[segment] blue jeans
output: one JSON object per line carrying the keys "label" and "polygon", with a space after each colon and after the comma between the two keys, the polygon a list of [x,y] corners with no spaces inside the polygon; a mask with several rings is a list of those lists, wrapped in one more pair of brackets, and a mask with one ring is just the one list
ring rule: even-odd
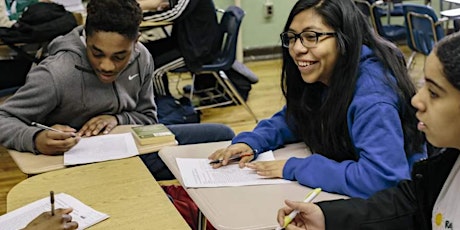
{"label": "blue jeans", "polygon": [[[203,143],[211,142],[224,141],[231,140],[235,135],[233,131],[227,126],[222,124],[217,124],[202,123],[198,124],[184,124],[170,125],[166,126],[175,134],[176,139],[180,145]],[[161,159],[157,152],[152,153],[140,155],[140,157],[149,170],[156,180],[170,180],[175,179],[174,175],[170,171]]]}

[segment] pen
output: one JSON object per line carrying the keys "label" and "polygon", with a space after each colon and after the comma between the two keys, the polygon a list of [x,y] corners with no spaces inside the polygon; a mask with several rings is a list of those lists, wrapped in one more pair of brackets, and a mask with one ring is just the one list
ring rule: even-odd
{"label": "pen", "polygon": [[[34,126],[38,127],[39,128],[48,130],[57,132],[62,133],[64,133],[64,131],[55,129],[51,127],[35,122],[31,122],[31,125]],[[71,135],[75,137],[75,134],[73,134]]]}
{"label": "pen", "polygon": [[[230,161],[239,159],[240,158],[247,156],[249,156],[253,155],[252,150],[249,154],[249,152],[247,153],[236,155],[231,156],[228,160]],[[210,164],[215,164],[220,163],[224,160],[222,159],[216,159],[218,160],[213,160],[208,163]]]}
{"label": "pen", "polygon": [[31,122],[31,125],[34,126],[38,127],[39,128],[48,130],[52,131],[59,132],[63,133],[63,131],[52,128],[48,126],[46,126],[36,122]]}
{"label": "pen", "polygon": [[[293,211],[287,216],[285,216],[284,220],[284,224],[282,228],[280,227],[276,228],[279,229],[283,229],[287,227],[296,216],[299,212],[297,209]],[[306,196],[305,200],[302,202],[307,203],[308,203],[312,201],[321,191],[321,188],[316,188],[308,193]]]}
{"label": "pen", "polygon": [[50,196],[51,210],[51,214],[53,217],[55,213],[54,202],[54,192],[52,191],[50,191]]}

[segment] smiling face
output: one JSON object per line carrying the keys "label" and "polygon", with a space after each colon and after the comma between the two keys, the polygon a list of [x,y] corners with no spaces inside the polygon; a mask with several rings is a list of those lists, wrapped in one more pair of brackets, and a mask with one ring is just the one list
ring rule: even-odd
{"label": "smiling face", "polygon": [[416,115],[419,120],[418,129],[424,132],[429,142],[437,147],[450,147],[460,149],[460,91],[453,86],[445,77],[443,71],[443,66],[433,51],[426,59],[425,68],[425,84],[412,99],[412,105],[418,110]]}
{"label": "smiling face", "polygon": [[133,49],[135,41],[132,40],[116,32],[111,32],[97,31],[86,38],[87,48],[87,55],[90,63],[100,81],[104,83],[111,83],[115,81],[120,73],[127,65]]}
{"label": "smiling face", "polygon": [[[308,83],[321,82],[329,86],[329,80],[331,76],[339,55],[339,52],[335,36],[331,35],[327,35],[318,37],[318,42],[316,48],[308,48],[304,47],[298,38],[293,45],[289,47],[289,53],[300,72],[304,82]],[[308,9],[301,12],[294,17],[289,29],[289,31],[297,34],[305,31],[324,32],[334,32],[334,29],[324,23],[322,16],[316,13],[314,9]]]}

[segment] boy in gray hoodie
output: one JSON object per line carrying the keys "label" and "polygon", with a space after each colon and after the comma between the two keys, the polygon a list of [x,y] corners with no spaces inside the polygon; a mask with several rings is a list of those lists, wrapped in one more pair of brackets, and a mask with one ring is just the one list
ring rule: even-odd
{"label": "boy in gray hoodie", "polygon": [[[86,24],[76,28],[68,34],[57,38],[50,43],[49,50],[50,55],[37,66],[31,69],[27,77],[26,84],[22,87],[0,107],[0,144],[12,149],[52,155],[63,153],[77,144],[81,136],[90,136],[109,133],[115,126],[129,124],[153,124],[158,122],[151,78],[154,68],[153,60],[147,49],[137,41],[139,34],[139,25],[142,19],[142,12],[135,0],[98,0],[88,2]],[[199,142],[226,140],[233,138],[233,133],[227,126],[214,124],[209,128],[203,124],[192,126],[179,126],[171,128],[182,145],[181,136],[188,140],[186,135],[203,138]],[[50,126],[63,132],[50,131],[31,126],[31,121]],[[190,129],[196,132],[207,131],[202,133],[189,133]],[[219,132],[216,136],[213,131]]]}

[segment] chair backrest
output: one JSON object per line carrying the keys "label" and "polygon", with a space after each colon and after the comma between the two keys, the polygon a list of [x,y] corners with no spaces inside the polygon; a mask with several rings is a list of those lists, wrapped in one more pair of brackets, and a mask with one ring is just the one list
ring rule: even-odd
{"label": "chair backrest", "polygon": [[374,1],[364,0],[354,0],[355,4],[360,10],[364,15],[368,16],[370,22],[377,34],[393,42],[396,42],[401,40],[405,40],[406,36],[405,37],[406,33],[402,25],[383,25],[380,19],[384,16],[382,12],[386,12],[386,10],[380,6],[382,2],[378,1]]}
{"label": "chair backrest", "polygon": [[376,32],[378,33],[377,26],[374,21],[373,18],[374,18],[373,13],[371,9],[371,4],[369,1],[365,0],[354,0],[354,3],[363,14],[368,17],[369,21]]}
{"label": "chair backrest", "polygon": [[226,70],[230,69],[236,58],[236,49],[238,38],[239,31],[241,23],[245,13],[242,9],[236,6],[229,6],[225,11],[221,19],[219,24],[220,40],[219,39],[221,45],[217,59],[211,64],[205,65],[207,69],[212,68],[217,68],[222,70]]}
{"label": "chair backrest", "polygon": [[404,14],[407,33],[408,34],[407,41],[409,48],[417,52],[427,55],[430,53],[435,43],[441,39],[445,36],[444,30],[441,24],[438,24],[438,19],[436,14],[433,9],[429,6],[420,4],[408,4],[403,4],[403,10]]}
{"label": "chair backrest", "polygon": [[374,27],[380,35],[385,36],[384,26],[383,25],[381,21],[381,18],[384,16],[379,9],[381,9],[378,2],[376,2],[371,5],[370,6],[371,15],[371,19],[374,25]]}
{"label": "chair backrest", "polygon": [[374,29],[379,35],[384,36],[385,34],[381,20],[382,15],[380,11],[377,9],[379,9],[376,1],[360,0],[354,0],[354,1],[356,5],[364,14],[364,15],[368,16],[371,23]]}

